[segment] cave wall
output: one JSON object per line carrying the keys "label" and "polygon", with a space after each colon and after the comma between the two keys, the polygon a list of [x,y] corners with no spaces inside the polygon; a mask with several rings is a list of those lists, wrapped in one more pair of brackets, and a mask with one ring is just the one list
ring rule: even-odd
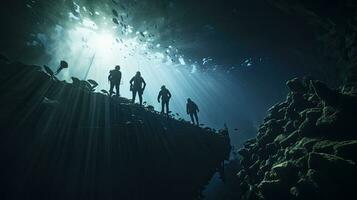
{"label": "cave wall", "polygon": [[269,113],[259,128],[257,137],[247,141],[239,152],[242,157],[240,163],[242,167],[237,173],[242,193],[242,199],[337,199],[354,196],[354,184],[357,171],[356,163],[357,137],[355,126],[357,106],[357,84],[344,86],[337,90],[330,89],[322,82],[305,78],[301,80],[296,78],[286,82],[290,91],[285,101],[277,104],[269,109]]}
{"label": "cave wall", "polygon": [[308,28],[314,33],[316,42],[315,47],[318,56],[327,63],[326,66],[321,66],[321,69],[332,73],[336,73],[339,80],[345,84],[356,82],[357,78],[357,67],[356,63],[357,55],[357,40],[356,36],[357,32],[357,6],[355,1],[349,0],[342,1],[334,0],[328,2],[319,0],[317,1],[293,0],[284,1],[280,0],[269,0],[271,3],[282,11],[289,15],[294,15],[305,21],[307,30]]}

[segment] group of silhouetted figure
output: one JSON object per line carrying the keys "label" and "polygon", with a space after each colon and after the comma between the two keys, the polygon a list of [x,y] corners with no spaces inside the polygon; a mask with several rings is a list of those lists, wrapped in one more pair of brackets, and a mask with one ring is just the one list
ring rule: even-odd
{"label": "group of silhouetted figure", "polygon": [[[140,106],[143,102],[142,96],[146,86],[146,83],[139,71],[134,75],[129,82],[130,84],[130,90],[132,93],[132,103],[135,103],[136,96],[138,94]],[[122,75],[119,64],[112,70],[110,70],[108,78],[110,85],[109,95],[111,98],[114,93],[114,87],[116,90],[116,94],[119,98],[120,94],[120,86]],[[169,90],[168,90],[164,84],[160,89],[157,99],[160,104],[160,101],[162,106],[161,113],[165,115],[165,107],[166,109],[166,115],[169,115],[170,111],[169,110],[169,102],[172,96]],[[187,113],[190,117],[193,124],[199,125],[198,116],[199,109],[196,103],[189,98],[187,100],[186,109]]]}

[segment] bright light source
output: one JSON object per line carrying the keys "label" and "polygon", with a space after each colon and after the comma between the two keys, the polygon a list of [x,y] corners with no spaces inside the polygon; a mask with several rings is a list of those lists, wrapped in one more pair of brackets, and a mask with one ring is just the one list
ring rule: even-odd
{"label": "bright light source", "polygon": [[93,37],[93,41],[95,48],[102,48],[106,49],[111,47],[113,44],[115,40],[114,37],[107,33],[103,33],[99,34],[98,33]]}

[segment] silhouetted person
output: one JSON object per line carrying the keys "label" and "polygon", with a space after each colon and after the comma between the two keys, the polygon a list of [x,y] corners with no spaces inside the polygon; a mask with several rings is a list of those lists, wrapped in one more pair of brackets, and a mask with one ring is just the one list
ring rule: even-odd
{"label": "silhouetted person", "polygon": [[137,92],[139,96],[140,105],[142,105],[142,96],[144,89],[145,91],[146,83],[142,77],[140,72],[138,71],[134,77],[130,80],[130,89],[132,92],[132,100],[133,104],[135,102],[136,94]]}
{"label": "silhouetted person", "polygon": [[195,124],[194,118],[195,118],[197,126],[198,125],[199,125],[198,117],[197,112],[199,112],[199,109],[195,102],[194,102],[189,98],[188,97],[186,106],[187,110],[187,114],[189,114],[191,118],[192,123]]}
{"label": "silhouetted person", "polygon": [[110,89],[109,94],[110,92],[110,97],[112,96],[114,87],[116,88],[116,94],[119,98],[120,94],[120,84],[122,75],[120,70],[120,66],[118,65],[117,65],[114,70],[110,70],[109,74],[108,79],[110,83]]}
{"label": "silhouetted person", "polygon": [[168,116],[169,112],[169,101],[171,97],[171,93],[170,92],[165,86],[164,84],[161,88],[160,93],[159,91],[158,97],[157,99],[160,104],[160,99],[161,97],[161,102],[162,108],[161,112],[163,115],[164,111],[164,107],[166,106],[166,113]]}
{"label": "silhouetted person", "polygon": [[68,68],[68,63],[66,61],[62,60],[61,62],[60,60],[60,65],[58,69],[55,74],[56,75],[58,75],[63,69]]}

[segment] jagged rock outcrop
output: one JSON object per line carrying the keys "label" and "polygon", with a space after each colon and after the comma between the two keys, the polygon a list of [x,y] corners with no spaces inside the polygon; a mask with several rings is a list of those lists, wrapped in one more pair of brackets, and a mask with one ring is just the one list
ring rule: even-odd
{"label": "jagged rock outcrop", "polygon": [[242,199],[338,199],[353,195],[354,191],[354,184],[357,173],[357,158],[356,154],[357,146],[357,133],[355,128],[357,119],[357,96],[355,92],[356,88],[351,88],[347,90],[343,87],[337,91],[329,88],[322,82],[313,80],[303,81],[296,78],[286,82],[290,91],[285,102],[277,104],[270,108],[269,113],[260,126],[257,137],[246,142],[240,151],[242,168],[237,175],[240,180],[240,186],[243,194]]}
{"label": "jagged rock outcrop", "polygon": [[194,126],[189,123],[157,114],[150,106],[146,108],[132,104],[125,98],[115,99],[101,93],[95,93],[90,83],[73,78],[73,84],[60,81],[43,71],[41,67],[0,60],[0,159],[0,199],[194,199],[199,197],[201,191],[224,160],[228,158],[230,150],[229,138],[227,130],[216,132]]}

